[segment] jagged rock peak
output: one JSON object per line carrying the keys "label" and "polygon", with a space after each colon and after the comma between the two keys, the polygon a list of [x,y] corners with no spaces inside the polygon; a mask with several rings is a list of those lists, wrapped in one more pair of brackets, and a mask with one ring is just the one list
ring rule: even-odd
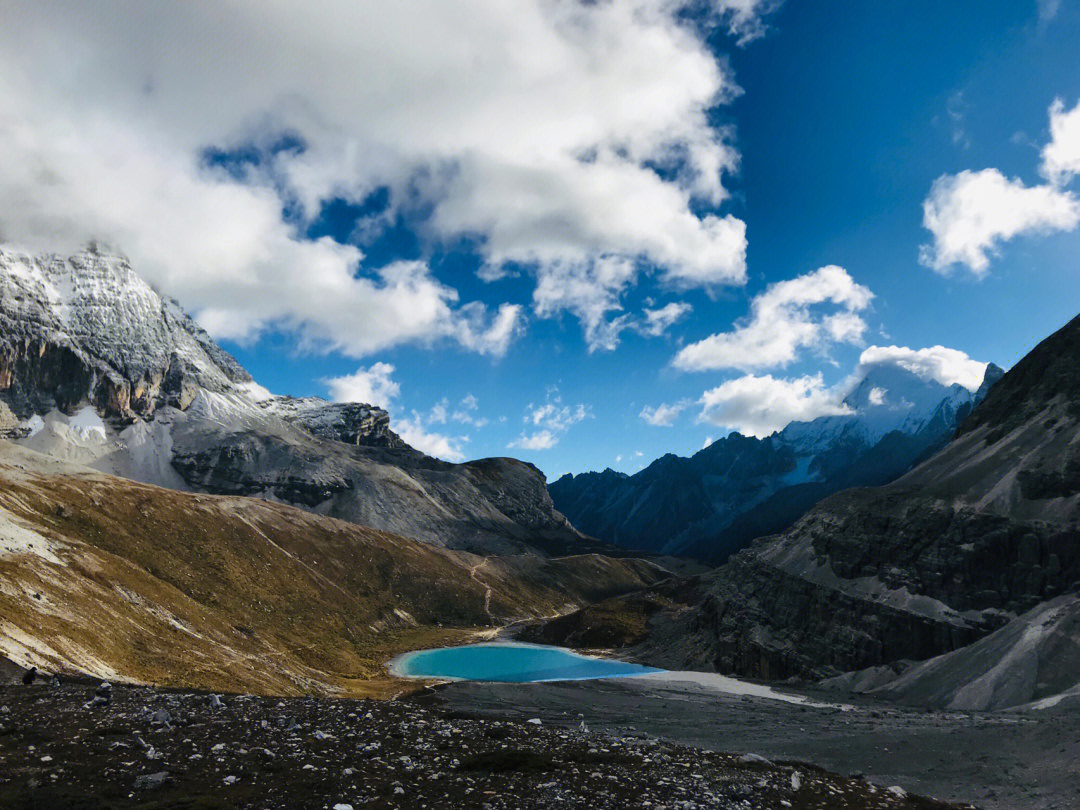
{"label": "jagged rock peak", "polygon": [[359,403],[332,403],[317,397],[300,397],[278,396],[262,400],[257,404],[263,409],[278,415],[315,436],[360,446],[374,446],[402,449],[409,446],[390,429],[388,412],[375,406]]}
{"label": "jagged rock peak", "polygon": [[198,390],[227,391],[250,385],[252,377],[172,300],[158,294],[134,272],[126,258],[93,245],[69,257],[54,255],[33,256],[0,246],[0,396],[19,417],[56,407],[68,411],[89,402],[110,417],[147,416],[164,403],[185,409]]}

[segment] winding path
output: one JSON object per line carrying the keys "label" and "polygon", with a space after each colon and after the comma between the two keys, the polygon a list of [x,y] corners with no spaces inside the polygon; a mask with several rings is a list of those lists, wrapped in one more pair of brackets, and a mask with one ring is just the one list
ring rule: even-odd
{"label": "winding path", "polygon": [[470,569],[470,577],[485,588],[484,611],[490,620],[494,622],[494,617],[491,612],[490,607],[492,592],[491,586],[479,579],[477,573],[479,569],[487,564],[488,560],[487,557],[480,562],[473,565]]}

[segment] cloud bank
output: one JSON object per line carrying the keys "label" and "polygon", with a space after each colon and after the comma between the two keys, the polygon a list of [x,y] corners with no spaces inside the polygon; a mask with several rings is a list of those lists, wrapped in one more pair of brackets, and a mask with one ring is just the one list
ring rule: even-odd
{"label": "cloud bank", "polygon": [[728,196],[723,179],[739,166],[729,130],[711,125],[709,114],[740,91],[685,10],[709,7],[712,19],[743,43],[761,35],[773,3],[760,0],[637,0],[585,3],[550,0],[473,0],[468,4],[413,0],[392,3],[126,4],[59,0],[11,7],[0,30],[0,238],[31,249],[68,250],[98,238],[126,252],[146,277],[183,301],[216,337],[249,340],[270,329],[291,330],[305,346],[361,357],[395,345],[451,341],[471,351],[500,355],[523,327],[524,308],[510,301],[491,310],[477,302],[462,302],[455,288],[420,261],[369,267],[360,247],[306,235],[328,201],[364,202],[382,193],[387,203],[357,225],[366,235],[402,218],[429,244],[473,239],[489,278],[525,269],[538,280],[532,305],[541,318],[568,311],[582,320],[591,347],[608,348],[617,343],[620,295],[646,272],[667,289],[712,288],[745,283],[746,225],[730,214],[714,213]]}

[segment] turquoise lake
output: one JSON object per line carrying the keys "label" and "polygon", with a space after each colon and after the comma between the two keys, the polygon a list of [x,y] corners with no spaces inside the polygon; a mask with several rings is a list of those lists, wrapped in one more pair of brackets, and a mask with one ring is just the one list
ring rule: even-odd
{"label": "turquoise lake", "polygon": [[395,661],[392,668],[396,674],[408,677],[425,677],[480,681],[513,682],[517,683],[562,680],[577,680],[641,675],[663,671],[657,669],[627,662],[583,656],[562,648],[520,643],[486,643],[457,647],[420,651],[404,655]]}

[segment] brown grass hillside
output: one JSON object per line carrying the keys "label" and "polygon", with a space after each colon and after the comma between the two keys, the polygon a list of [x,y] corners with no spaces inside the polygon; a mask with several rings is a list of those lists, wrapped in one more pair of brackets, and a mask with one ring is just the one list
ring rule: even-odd
{"label": "brown grass hillside", "polygon": [[277,694],[381,695],[404,688],[386,676],[385,663],[400,651],[467,639],[483,628],[506,621],[553,614],[653,583],[664,572],[641,560],[614,560],[594,555],[550,560],[532,557],[479,558],[262,500],[189,494],[143,485],[52,461],[0,441],[0,653],[22,664],[158,685]]}

